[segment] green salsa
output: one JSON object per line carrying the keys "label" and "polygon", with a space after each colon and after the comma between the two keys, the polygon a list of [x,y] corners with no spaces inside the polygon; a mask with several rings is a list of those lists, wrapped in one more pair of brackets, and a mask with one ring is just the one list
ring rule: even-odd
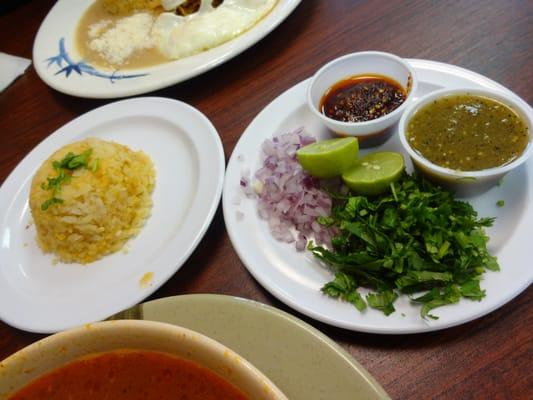
{"label": "green salsa", "polygon": [[444,97],[437,99],[418,110],[411,119],[408,124],[406,136],[412,148],[429,161],[440,166],[456,170],[469,171],[480,170],[500,166],[511,162],[520,156],[527,147],[529,140],[528,128],[525,123],[515,111],[496,100],[480,96],[465,94]]}

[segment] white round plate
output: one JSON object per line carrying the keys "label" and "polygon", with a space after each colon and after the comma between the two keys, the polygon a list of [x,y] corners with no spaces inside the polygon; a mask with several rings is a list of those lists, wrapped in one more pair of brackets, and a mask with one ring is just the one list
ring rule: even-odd
{"label": "white round plate", "polygon": [[121,71],[102,71],[86,65],[83,61],[75,45],[75,32],[81,16],[94,0],[58,0],[41,25],[35,40],[33,50],[33,63],[38,74],[44,82],[56,90],[71,95],[90,98],[113,98],[130,96],[149,92],[179,83],[209,70],[227,61],[255,44],[278,26],[297,6],[302,0],[279,0],[272,11],[247,32],[226,43],[193,56],[142,69],[132,69]]}
{"label": "white round plate", "polygon": [[[379,311],[370,308],[361,313],[351,305],[325,296],[319,289],[333,278],[332,273],[317,262],[309,252],[296,252],[294,245],[277,242],[271,235],[266,222],[258,217],[255,199],[246,198],[238,184],[244,171],[255,172],[261,165],[261,144],[267,138],[287,132],[303,126],[308,133],[322,140],[332,136],[306,106],[306,91],[309,81],[304,81],[285,92],[272,102],[252,121],[237,143],[227,167],[223,197],[223,208],[226,225],[230,238],[240,258],[253,276],[276,297],[298,311],[323,322],[340,327],[358,331],[387,334],[412,333],[442,329],[467,322],[486,314],[508,302],[529,286],[533,279],[533,270],[529,266],[531,239],[533,232],[533,159],[507,175],[501,184],[480,196],[469,199],[481,216],[496,216],[496,223],[487,231],[490,237],[489,250],[498,257],[501,272],[486,272],[481,284],[487,295],[481,302],[462,300],[458,303],[433,310],[439,320],[424,320],[419,316],[420,306],[413,305],[406,296],[401,296],[395,303],[396,312],[387,317]],[[419,77],[419,86],[416,96],[444,87],[486,87],[511,93],[499,84],[473,72],[447,64],[422,60],[409,60]],[[371,151],[388,150],[403,152],[397,133],[393,135],[387,142]],[[502,209],[496,205],[497,200],[504,200],[505,205]],[[531,108],[515,95],[510,93],[519,101]],[[409,161],[408,170],[413,169]],[[363,154],[370,150],[362,150]]]}
{"label": "white round plate", "polygon": [[[25,157],[0,188],[0,319],[13,326],[28,331],[50,333],[105,318],[137,303],[155,291],[179,269],[196,247],[208,228],[220,200],[224,174],[224,157],[222,145],[216,130],[208,119],[199,111],[184,103],[175,100],[148,97],[121,101],[104,106],[85,114],[62,127],[48,137]],[[117,142],[145,152],[154,162],[156,170],[156,185],[152,195],[153,203],[152,214],[139,234],[126,243],[125,250],[107,256],[88,265],[55,263],[53,255],[43,253],[35,242],[36,234],[28,204],[31,179],[38,168],[55,150],[68,143],[81,140],[87,137],[96,137]]]}

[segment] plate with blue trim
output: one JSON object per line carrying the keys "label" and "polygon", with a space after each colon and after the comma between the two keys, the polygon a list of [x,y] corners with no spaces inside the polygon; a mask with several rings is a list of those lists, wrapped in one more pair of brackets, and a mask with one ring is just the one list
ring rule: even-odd
{"label": "plate with blue trim", "polygon": [[193,55],[144,67],[116,68],[96,65],[86,60],[78,45],[77,34],[78,26],[87,9],[94,4],[96,0],[58,0],[41,25],[34,42],[33,53],[34,66],[41,79],[47,84],[58,91],[75,96],[89,98],[114,98],[131,96],[149,92],[173,85],[201,74],[231,59],[256,43],[278,26],[297,6],[302,0],[277,0],[271,11],[249,29],[232,39],[217,46]]}

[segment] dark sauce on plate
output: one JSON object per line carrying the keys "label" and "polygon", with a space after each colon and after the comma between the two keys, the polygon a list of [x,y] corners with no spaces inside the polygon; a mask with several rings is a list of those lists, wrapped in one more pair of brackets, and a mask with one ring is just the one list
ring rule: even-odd
{"label": "dark sauce on plate", "polygon": [[406,90],[397,82],[388,77],[379,75],[357,75],[340,81],[335,84],[325,93],[320,102],[320,111],[329,118],[344,122],[362,122],[376,119],[385,115],[391,112],[397,108],[405,101],[407,94]]}

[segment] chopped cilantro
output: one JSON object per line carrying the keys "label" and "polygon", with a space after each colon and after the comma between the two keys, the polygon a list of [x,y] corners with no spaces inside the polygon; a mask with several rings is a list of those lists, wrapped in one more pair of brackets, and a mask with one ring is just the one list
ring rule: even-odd
{"label": "chopped cilantro", "polygon": [[[55,197],[60,193],[62,184],[68,184],[72,178],[71,172],[79,168],[89,168],[89,159],[92,153],[92,149],[89,149],[78,155],[70,152],[60,161],[53,161],[52,164],[53,168],[57,171],[58,175],[55,177],[47,177],[47,182],[41,184],[41,189],[52,191],[52,197],[41,204],[41,210],[46,211],[51,205],[63,203],[61,198]],[[91,167],[91,171],[95,172],[98,167],[99,160],[97,158]]]}
{"label": "chopped cilantro", "polygon": [[498,200],[496,203],[497,206],[500,207],[504,207],[505,205],[505,201],[503,200]]}
{"label": "chopped cilantro", "polygon": [[99,158],[96,158],[93,163],[91,167],[91,171],[95,173],[98,168],[99,164]]}
{"label": "chopped cilantro", "polygon": [[380,293],[370,293],[365,297],[368,303],[371,307],[382,311],[385,315],[389,315],[395,311],[393,303],[399,295],[392,291],[385,291]]}
{"label": "chopped cilantro", "polygon": [[49,199],[42,203],[41,208],[44,211],[46,211],[51,205],[56,204],[63,203],[63,200],[59,198],[53,197]]}
{"label": "chopped cilantro", "polygon": [[324,224],[336,226],[338,233],[332,240],[331,249],[308,242],[308,249],[319,259],[332,267],[336,277],[322,288],[324,294],[353,303],[358,310],[366,309],[365,301],[358,292],[358,288],[365,287],[373,291],[366,296],[366,303],[388,315],[395,311],[393,304],[399,293],[410,294],[422,294],[410,300],[423,304],[420,313],[423,318],[438,318],[429,312],[441,306],[458,302],[462,297],[478,301],[485,297],[485,291],[480,289],[479,280],[486,269],[498,271],[497,259],[489,254],[486,246],[489,239],[483,229],[492,225],[494,218],[478,218],[477,213],[469,203],[455,200],[452,193],[435,186],[417,175],[405,175],[393,185],[390,192],[377,197],[353,196],[331,196],[335,199],[331,216],[320,221]]}
{"label": "chopped cilantro", "polygon": [[335,298],[340,298],[353,304],[359,311],[363,311],[366,307],[366,304],[359,293],[357,291],[357,285],[355,279],[350,275],[339,272],[336,275],[334,280],[326,284],[322,289],[323,292],[328,295]]}
{"label": "chopped cilantro", "polygon": [[89,158],[92,153],[92,149],[89,149],[78,155],[73,154],[75,153],[70,152],[60,161],[54,161],[53,166],[55,170],[64,169],[73,170],[82,167],[88,168],[88,162]]}

